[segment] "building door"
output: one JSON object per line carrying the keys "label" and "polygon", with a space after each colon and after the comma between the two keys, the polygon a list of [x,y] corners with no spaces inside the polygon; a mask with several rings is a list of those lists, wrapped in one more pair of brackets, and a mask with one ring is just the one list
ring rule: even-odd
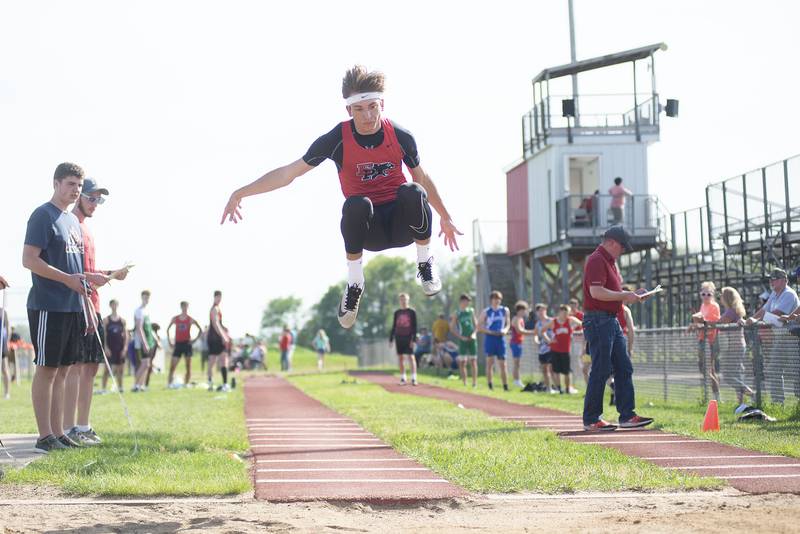
{"label": "building door", "polygon": [[570,200],[569,204],[571,212],[570,217],[572,226],[596,226],[599,219],[597,207],[599,200],[595,195],[599,188],[599,156],[569,156],[569,190]]}

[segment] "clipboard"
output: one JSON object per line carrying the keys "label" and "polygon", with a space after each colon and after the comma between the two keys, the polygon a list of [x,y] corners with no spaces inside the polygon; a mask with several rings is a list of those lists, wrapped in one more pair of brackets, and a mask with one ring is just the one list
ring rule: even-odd
{"label": "clipboard", "polygon": [[664,290],[660,284],[653,288],[653,289],[640,294],[638,295],[642,298],[647,298],[656,294],[664,291]]}

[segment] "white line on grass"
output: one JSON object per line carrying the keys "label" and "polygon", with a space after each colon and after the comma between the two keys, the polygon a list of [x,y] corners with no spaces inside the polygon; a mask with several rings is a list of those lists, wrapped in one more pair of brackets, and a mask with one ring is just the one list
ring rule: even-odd
{"label": "white line on grass", "polygon": [[257,472],[261,473],[266,472],[379,472],[388,471],[392,472],[397,471],[430,471],[425,467],[402,468],[389,467],[385,468],[354,468],[342,467],[340,468],[288,468],[266,469],[257,469]]}
{"label": "white line on grass", "polygon": [[724,476],[716,476],[714,477],[727,480],[744,479],[752,479],[775,478],[795,478],[800,477],[800,474],[778,474],[774,475],[746,475]]}
{"label": "white line on grass", "polygon": [[416,483],[445,483],[449,484],[449,481],[442,479],[257,479],[256,484],[294,484],[301,483],[305,484],[328,483]]}
{"label": "white line on grass", "polygon": [[320,459],[274,460],[257,460],[257,463],[299,463],[322,462],[413,462],[413,460],[406,458],[387,458],[383,459],[379,458],[354,458],[350,459],[334,458],[328,459]]}
{"label": "white line on grass", "polygon": [[[600,434],[591,434],[584,436],[563,436],[572,439],[593,439],[611,437],[611,436],[623,438],[639,438],[642,436],[636,436],[636,434],[632,432],[619,432],[621,433],[607,434],[606,433]],[[678,436],[681,434],[648,434],[647,437],[673,437]]]}
{"label": "white line on grass", "polygon": [[674,460],[697,459],[717,459],[762,458],[787,458],[783,456],[773,455],[711,455],[707,456],[675,456],[653,457],[644,457],[640,459],[652,461],[663,460]]}
{"label": "white line on grass", "polygon": [[288,443],[286,444],[255,444],[251,445],[251,448],[270,448],[291,449],[289,450],[304,448],[310,448],[314,449],[319,448],[329,448],[333,446],[343,446],[348,449],[371,448],[385,448],[389,449],[389,446],[385,444],[340,444],[323,443],[309,444],[311,443],[299,444]]}
{"label": "white line on grass", "polygon": [[713,443],[719,445],[715,442],[698,440],[637,440],[633,441],[613,440],[611,441],[607,441],[587,442],[584,444],[604,444],[602,445],[611,444],[661,444],[684,443]]}
{"label": "white line on grass", "polygon": [[665,467],[666,469],[681,470],[701,470],[710,469],[708,470],[717,469],[740,469],[763,468],[800,468],[800,464],[744,464],[740,465],[724,465],[702,466],[691,466],[669,467]]}

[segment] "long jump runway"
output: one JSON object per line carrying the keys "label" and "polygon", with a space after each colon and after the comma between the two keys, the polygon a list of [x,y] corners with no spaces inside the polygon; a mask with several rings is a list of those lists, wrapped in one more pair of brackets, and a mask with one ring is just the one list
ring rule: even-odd
{"label": "long jump runway", "polygon": [[349,418],[344,417],[311,398],[282,378],[269,376],[250,379],[245,384],[245,413],[252,453],[255,494],[257,499],[276,502],[331,500],[388,503],[413,502],[467,496],[467,491],[450,483],[423,466],[403,456]]}
{"label": "long jump runway", "polygon": [[556,432],[564,439],[582,443],[590,443],[614,448],[626,454],[644,459],[662,467],[725,480],[734,488],[751,493],[768,493],[775,492],[800,494],[800,459],[762,453],[687,436],[646,429],[635,429],[601,433],[583,431],[581,417],[557,410],[522,405],[470,393],[421,384],[416,387],[400,385],[395,377],[388,373],[351,371],[351,374],[378,384],[390,392],[412,394],[449,401],[469,409],[480,410],[496,418],[517,422],[527,427],[546,429]]}

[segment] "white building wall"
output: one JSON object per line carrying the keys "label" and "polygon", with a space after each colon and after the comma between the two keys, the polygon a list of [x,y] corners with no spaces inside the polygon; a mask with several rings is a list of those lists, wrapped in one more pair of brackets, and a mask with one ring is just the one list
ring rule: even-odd
{"label": "white building wall", "polygon": [[608,143],[608,137],[580,139],[581,143],[567,144],[551,144],[528,161],[529,225],[530,247],[535,248],[552,243],[556,240],[556,201],[569,194],[569,156],[599,156],[599,189],[601,195],[607,195],[614,179],[618,176],[623,178],[623,184],[636,195],[649,195],[649,187],[647,169],[647,143],[626,142]]}

